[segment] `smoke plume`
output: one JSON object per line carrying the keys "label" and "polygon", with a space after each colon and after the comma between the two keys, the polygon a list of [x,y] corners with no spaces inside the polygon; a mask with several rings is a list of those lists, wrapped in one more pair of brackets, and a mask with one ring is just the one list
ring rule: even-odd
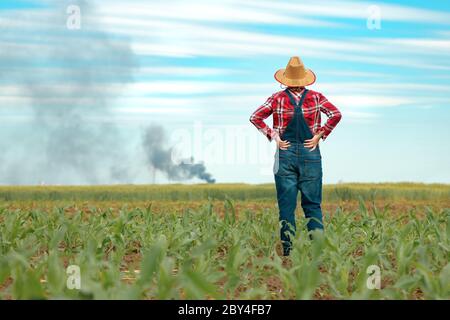
{"label": "smoke plume", "polygon": [[[1,133],[0,143],[4,154],[4,161],[0,170],[0,183],[15,184],[34,184],[42,182],[53,184],[90,184],[115,182],[118,178],[122,181],[129,179],[127,169],[123,166],[125,153],[119,131],[111,119],[111,104],[118,95],[118,88],[132,81],[133,71],[136,65],[135,56],[128,41],[123,39],[111,39],[96,21],[94,8],[90,7],[87,1],[46,1],[52,5],[49,9],[27,13],[16,12],[0,25],[0,39],[14,39],[18,36],[27,39],[21,44],[19,40],[10,45],[2,45],[0,52],[1,69],[0,76],[0,86],[11,86],[18,90],[20,98],[26,98],[26,106],[17,110],[22,117],[26,112],[31,120],[14,125],[9,131]],[[69,30],[66,25],[67,14],[66,9],[69,4],[81,7],[82,26],[80,30]],[[27,23],[33,23],[33,27],[27,30]]]}
{"label": "smoke plume", "polygon": [[[0,184],[22,185],[27,184],[97,184],[151,182],[151,171],[148,176],[142,175],[142,169],[149,166],[167,175],[169,180],[185,180],[197,178],[211,183],[215,182],[202,164],[191,161],[171,162],[171,148],[166,148],[167,140],[162,127],[151,127],[145,132],[142,151],[138,134],[126,141],[117,124],[113,107],[122,88],[134,81],[138,58],[132,49],[130,40],[125,37],[112,36],[107,24],[102,24],[102,15],[91,6],[92,1],[72,0],[41,0],[45,7],[34,10],[0,11],[0,102],[14,101],[4,109],[10,113],[6,119],[0,109]],[[73,30],[67,27],[68,5],[78,6],[81,11],[81,28]]]}
{"label": "smoke plume", "polygon": [[176,163],[172,160],[172,155],[174,151],[174,147],[166,147],[169,143],[167,135],[163,127],[156,125],[150,125],[144,133],[143,142],[143,147],[146,153],[148,164],[153,170],[157,170],[164,173],[168,179],[180,181],[196,178],[206,181],[208,183],[215,183],[215,179],[212,178],[211,174],[206,172],[206,169],[203,163],[194,163],[194,158],[186,159]]}

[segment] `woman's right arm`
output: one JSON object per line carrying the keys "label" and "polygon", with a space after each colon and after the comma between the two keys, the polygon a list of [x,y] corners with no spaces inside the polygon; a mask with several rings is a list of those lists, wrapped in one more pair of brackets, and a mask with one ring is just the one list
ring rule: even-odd
{"label": "woman's right arm", "polygon": [[277,132],[268,126],[264,121],[267,118],[273,113],[274,107],[274,94],[268,98],[264,104],[263,104],[257,109],[253,113],[250,117],[250,122],[271,141],[279,139]]}

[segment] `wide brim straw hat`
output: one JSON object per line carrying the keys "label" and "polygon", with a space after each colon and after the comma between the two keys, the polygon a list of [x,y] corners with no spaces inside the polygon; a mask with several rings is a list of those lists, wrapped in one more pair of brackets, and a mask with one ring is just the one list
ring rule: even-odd
{"label": "wide brim straw hat", "polygon": [[313,71],[305,68],[304,64],[298,56],[293,56],[295,57],[291,57],[286,67],[275,72],[274,77],[277,81],[289,87],[307,86],[312,84],[316,81],[316,77]]}

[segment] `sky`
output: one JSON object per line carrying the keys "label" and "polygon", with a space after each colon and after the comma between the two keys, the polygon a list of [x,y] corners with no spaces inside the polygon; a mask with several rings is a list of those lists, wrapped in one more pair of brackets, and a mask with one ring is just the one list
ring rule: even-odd
{"label": "sky", "polygon": [[[400,182],[450,183],[450,2],[446,1],[274,1],[265,0],[119,1],[50,1],[46,0],[22,1],[0,0],[0,149],[0,184],[87,184],[180,182],[168,178],[165,172],[152,169],[148,159],[151,153],[143,138],[151,125],[164,128],[166,138],[157,138],[162,148],[167,148],[175,161],[191,157],[202,164],[217,182],[272,183],[275,147],[249,121],[250,114],[270,96],[281,89],[273,77],[276,70],[285,67],[290,57],[296,55],[317,75],[317,81],[309,88],[320,92],[341,110],[342,120],[326,140],[320,143],[323,165],[323,183],[354,182]],[[181,183],[199,183],[201,179],[183,179]],[[265,123],[272,125],[271,116]]]}

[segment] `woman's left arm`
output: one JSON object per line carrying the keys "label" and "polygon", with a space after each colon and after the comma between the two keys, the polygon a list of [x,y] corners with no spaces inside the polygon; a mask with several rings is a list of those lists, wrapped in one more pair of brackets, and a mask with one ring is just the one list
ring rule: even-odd
{"label": "woman's left arm", "polygon": [[328,118],[326,122],[323,126],[319,128],[318,132],[322,132],[322,137],[321,135],[322,140],[325,140],[331,132],[337,125],[341,119],[342,115],[339,109],[329,101],[326,97],[319,93],[319,101],[320,111],[324,113]]}

